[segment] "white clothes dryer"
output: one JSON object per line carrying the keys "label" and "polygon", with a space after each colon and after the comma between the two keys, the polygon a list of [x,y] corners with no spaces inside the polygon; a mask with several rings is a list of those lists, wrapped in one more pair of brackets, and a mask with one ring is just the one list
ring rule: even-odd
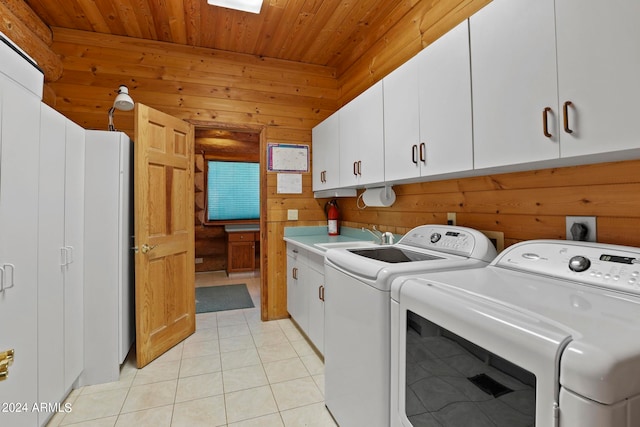
{"label": "white clothes dryer", "polygon": [[640,248],[581,242],[540,240],[520,243],[507,249],[485,268],[398,278],[392,283],[392,426],[418,426],[467,427],[472,419],[474,426],[545,427],[631,427],[640,425],[640,278]]}

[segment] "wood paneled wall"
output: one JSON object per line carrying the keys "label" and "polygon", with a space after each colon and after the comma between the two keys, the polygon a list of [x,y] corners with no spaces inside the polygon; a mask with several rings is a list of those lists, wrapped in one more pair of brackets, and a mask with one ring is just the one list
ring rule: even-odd
{"label": "wood paneled wall", "polygon": [[448,31],[490,2],[492,0],[422,0],[416,2],[412,8],[396,26],[382,29],[387,31],[384,35],[372,48],[365,52],[360,52],[362,55],[355,65],[346,70],[338,69],[340,94],[339,105],[344,105],[372,85],[377,82]]}
{"label": "wood paneled wall", "polygon": [[[198,127],[242,130],[265,134],[265,141],[311,144],[311,128],[336,110],[338,94],[335,69],[197,48],[192,48],[164,43],[54,28],[53,49],[62,56],[64,71],[60,79],[47,85],[55,92],[54,107],[72,120],[89,129],[107,129],[107,114],[120,84],[127,84],[133,100],[195,123]],[[275,175],[268,174],[266,226],[262,229],[263,279],[263,315],[270,319],[286,317],[286,256],[282,229],[287,225],[318,224],[325,214],[311,193],[311,173],[304,176],[303,194],[293,197],[277,195],[275,189]],[[116,127],[133,136],[133,113],[116,111],[114,119]],[[286,210],[294,207],[300,210],[299,222],[286,222]]]}
{"label": "wood paneled wall", "polygon": [[504,174],[394,186],[397,199],[392,207],[357,209],[355,197],[341,202],[343,217],[347,225],[377,225],[381,230],[403,233],[420,224],[447,224],[447,212],[455,212],[458,225],[484,230],[504,232],[505,247],[523,240],[538,239],[565,239],[565,216],[597,216],[597,241],[604,243],[640,246],[640,160],[628,161]]}

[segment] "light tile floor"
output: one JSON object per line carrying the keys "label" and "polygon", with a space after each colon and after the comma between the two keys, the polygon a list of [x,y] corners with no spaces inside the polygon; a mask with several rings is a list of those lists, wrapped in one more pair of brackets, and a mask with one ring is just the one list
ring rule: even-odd
{"label": "light tile floor", "polygon": [[67,426],[98,427],[170,427],[228,426],[233,427],[265,427],[336,426],[323,403],[324,367],[321,359],[289,319],[264,322],[260,321],[260,279],[252,274],[227,278],[225,273],[197,273],[196,286],[215,285],[246,282],[256,308],[196,315],[196,333],[144,368],[136,370],[134,357],[128,358],[122,368],[119,381],[111,383],[83,387],[72,391],[66,402],[72,403],[72,412],[56,414],[49,423],[49,427]]}

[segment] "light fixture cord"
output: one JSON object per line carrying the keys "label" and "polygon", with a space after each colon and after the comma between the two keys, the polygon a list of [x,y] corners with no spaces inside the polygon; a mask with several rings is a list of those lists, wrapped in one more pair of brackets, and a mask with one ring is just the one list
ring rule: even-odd
{"label": "light fixture cord", "polygon": [[116,131],[113,120],[113,116],[115,111],[115,107],[111,107],[108,112],[108,130],[111,131]]}

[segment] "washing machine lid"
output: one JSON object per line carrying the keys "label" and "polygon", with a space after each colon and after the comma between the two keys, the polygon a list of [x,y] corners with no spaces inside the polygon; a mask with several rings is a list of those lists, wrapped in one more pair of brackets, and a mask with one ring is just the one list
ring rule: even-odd
{"label": "washing machine lid", "polygon": [[385,291],[389,291],[390,283],[382,283],[399,274],[414,274],[419,272],[471,267],[479,264],[486,265],[495,258],[496,250],[487,237],[479,231],[464,227],[440,225],[423,225],[413,229],[394,245],[378,246],[371,248],[354,248],[330,249],[324,254],[328,264],[333,265],[356,277],[378,281]]}
{"label": "washing machine lid", "polygon": [[[607,290],[570,281],[505,269],[492,265],[485,268],[458,271],[427,273],[416,279],[397,279],[392,286],[399,289],[400,304],[408,298],[427,298],[427,288],[437,286],[454,289],[468,300],[491,306],[494,313],[489,319],[500,324],[512,324],[517,338],[512,339],[512,345],[534,354],[538,351],[536,341],[526,337],[540,334],[540,325],[553,325],[567,334],[567,340],[558,353],[559,369],[558,380],[562,387],[584,397],[603,404],[610,404],[640,394],[640,311],[640,297],[612,290]],[[530,321],[522,323],[512,323],[513,311],[523,314]],[[547,370],[555,370],[554,363],[548,362]],[[458,313],[451,311],[450,316],[457,317]]]}

